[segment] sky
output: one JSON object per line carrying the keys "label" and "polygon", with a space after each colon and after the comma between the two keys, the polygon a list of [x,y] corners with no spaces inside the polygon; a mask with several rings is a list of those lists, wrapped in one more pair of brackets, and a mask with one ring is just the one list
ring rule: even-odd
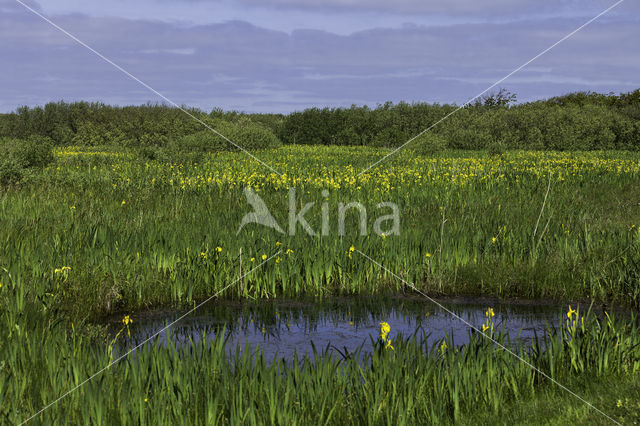
{"label": "sky", "polygon": [[[392,102],[465,103],[616,2],[611,0],[560,0],[544,2],[529,0],[153,0],[38,0],[20,0],[175,103],[209,111],[214,108],[252,112],[289,112],[310,107],[335,107]],[[34,106],[57,101],[95,101],[119,105],[162,103],[163,99],[87,49],[14,0],[0,0],[0,112],[10,112],[23,105]],[[627,0],[501,83],[494,90],[504,88],[514,93],[521,102],[561,95],[572,91],[627,92],[640,87],[640,1]]]}

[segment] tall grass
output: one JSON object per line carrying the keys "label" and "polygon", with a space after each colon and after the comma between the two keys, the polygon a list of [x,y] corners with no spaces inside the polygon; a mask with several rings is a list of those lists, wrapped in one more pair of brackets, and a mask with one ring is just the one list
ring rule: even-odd
{"label": "tall grass", "polygon": [[[637,381],[640,364],[640,335],[635,318],[628,322],[578,313],[558,330],[552,331],[548,340],[527,348],[515,347],[500,330],[486,331],[490,336],[548,375],[544,376],[477,333],[470,333],[468,345],[457,346],[451,340],[433,341],[422,335],[398,336],[391,330],[393,350],[380,341],[372,353],[339,354],[322,350],[290,360],[266,360],[259,351],[243,350],[229,356],[222,334],[214,341],[203,338],[186,346],[151,344],[145,346],[63,398],[34,419],[37,424],[121,424],[125,423],[170,424],[218,423],[323,424],[365,423],[372,424],[416,424],[468,422],[480,414],[497,418],[508,413],[514,403],[542,397],[555,388],[548,376],[561,383],[586,375],[595,381],[615,376]],[[8,423],[20,423],[79,384],[113,360],[105,348],[65,325],[53,324],[37,329],[8,328],[11,320],[4,311],[0,319],[5,337],[0,342],[2,357],[0,364],[0,419]],[[614,393],[600,409],[611,411],[620,395]],[[589,411],[590,419],[600,419],[598,412]],[[571,402],[572,395],[566,394],[562,396]],[[634,415],[633,408],[624,415]]]}
{"label": "tall grass", "polygon": [[[262,298],[398,292],[402,285],[361,256],[348,256],[352,245],[430,294],[458,294],[537,298],[588,299],[637,306],[640,300],[640,260],[639,156],[621,153],[511,153],[500,156],[452,152],[436,158],[407,155],[358,177],[357,173],[384,151],[371,149],[308,147],[288,147],[259,154],[285,176],[279,177],[236,153],[204,157],[199,163],[166,163],[141,159],[131,152],[60,151],[57,163],[21,187],[6,189],[0,196],[0,265],[6,269],[0,279],[13,283],[26,299],[37,300],[46,308],[69,311],[72,317],[96,318],[110,313],[166,305],[187,305],[211,295],[247,271],[260,260],[281,250],[282,254],[223,294],[229,298]],[[287,229],[287,188],[295,186],[298,210],[307,202],[316,202],[306,217],[318,234],[312,238],[299,226],[295,237],[284,236],[269,228],[251,224],[235,235],[243,215],[251,211],[241,191],[245,185],[254,186],[283,228]],[[355,211],[347,213],[345,236],[337,236],[338,202],[360,201],[368,209],[368,236],[359,236]],[[390,212],[375,206],[384,200],[399,204],[401,219],[400,235],[378,236],[373,231],[373,220]],[[319,235],[322,203],[327,203],[331,225],[328,236]],[[329,189],[329,198],[322,197],[321,189]],[[54,272],[64,266],[72,268],[64,273]]]}
{"label": "tall grass", "polygon": [[[268,174],[239,154],[209,155],[189,163],[150,161],[125,151],[57,151],[57,162],[18,186],[2,189],[0,204],[0,420],[17,424],[80,383],[114,359],[101,329],[86,322],[113,313],[169,305],[190,306],[224,288],[262,259],[279,251],[278,258],[249,274],[221,296],[228,298],[320,297],[330,294],[383,294],[403,290],[399,282],[363,257],[349,254],[353,245],[429,294],[473,294],[528,297],[587,298],[636,306],[640,300],[638,262],[640,258],[639,155],[622,153],[509,153],[499,157],[478,153],[446,153],[434,159],[405,153],[384,168],[358,176],[358,172],[384,151],[371,149],[288,147],[260,153],[261,158],[286,175]],[[469,422],[482,413],[497,419],[514,403],[543,397],[551,387],[547,379],[475,333],[465,347],[418,337],[392,339],[393,350],[382,348],[369,355],[347,357],[324,352],[288,364],[242,350],[229,358],[221,342],[202,339],[188,347],[148,345],[61,400],[34,420],[43,424],[194,423],[414,423]],[[522,357],[560,382],[589,377],[602,381],[616,376],[633,388],[640,367],[639,336],[635,319],[624,323],[591,315],[577,321],[573,316],[552,337],[527,349],[512,347]],[[287,220],[287,187],[295,186],[299,203],[315,201],[314,211],[306,217],[319,230],[321,203],[328,202],[333,220],[330,235],[310,237],[300,229],[292,238],[252,224],[236,235],[242,216],[250,210],[241,191],[248,184],[257,190],[282,226]],[[361,201],[367,208],[371,227],[378,202],[395,201],[401,209],[401,235],[357,235],[355,226],[343,237],[336,236],[336,207],[338,202]],[[511,342],[496,330],[496,339],[511,348]],[[330,190],[326,200],[320,190]]]}

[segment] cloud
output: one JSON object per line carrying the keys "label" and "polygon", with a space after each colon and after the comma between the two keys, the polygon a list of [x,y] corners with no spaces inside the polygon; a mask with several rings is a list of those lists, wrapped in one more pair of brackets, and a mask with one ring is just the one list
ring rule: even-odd
{"label": "cloud", "polygon": [[[503,17],[530,17],[534,15],[559,16],[579,16],[585,14],[594,15],[615,3],[615,1],[595,0],[557,0],[553,2],[542,2],[535,0],[485,0],[481,1],[473,0],[374,0],[237,0],[233,3],[249,6],[266,8],[275,7],[283,9],[303,10],[355,12],[361,13],[372,12],[382,12],[396,14],[438,14],[444,16]],[[229,2],[222,0],[191,0],[192,4],[204,3],[223,4]],[[165,4],[176,0],[164,0]],[[636,5],[627,5],[636,10]]]}
{"label": "cloud", "polygon": [[[204,25],[189,26],[173,22],[67,14],[51,17],[54,21],[177,103],[200,107],[206,110],[216,107],[253,111],[289,111],[310,106],[347,106],[354,103],[374,105],[386,101],[464,102],[580,25],[585,20],[574,17],[532,20],[454,24],[440,26],[408,25],[396,28],[375,28],[344,35],[318,30],[304,29],[288,32],[269,29],[238,20]],[[21,105],[31,105],[60,100],[84,100],[129,104],[160,101],[156,96],[33,14],[13,8],[11,13],[0,13],[0,55],[3,59],[3,72],[0,81],[0,111],[12,110]],[[632,16],[600,21],[574,36],[502,84],[523,99],[558,95],[572,90],[627,91],[640,87],[640,57],[635,40],[640,36],[638,21]]]}

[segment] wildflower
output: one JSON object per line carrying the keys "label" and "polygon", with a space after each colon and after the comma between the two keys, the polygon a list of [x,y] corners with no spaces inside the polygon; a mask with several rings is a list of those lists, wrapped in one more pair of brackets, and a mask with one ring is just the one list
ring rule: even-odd
{"label": "wildflower", "polygon": [[391,345],[391,341],[388,337],[388,335],[391,329],[390,325],[386,322],[379,322],[380,326],[380,339],[384,344],[385,342],[385,348],[390,348],[394,350],[393,346]]}
{"label": "wildflower", "polygon": [[264,254],[261,256],[262,260],[266,260],[268,256],[265,254]]}
{"label": "wildflower", "polygon": [[623,403],[621,399],[618,399],[616,405],[619,408],[623,407]]}
{"label": "wildflower", "polygon": [[278,246],[282,245],[282,243],[278,241],[276,241],[275,245]]}
{"label": "wildflower", "polygon": [[216,252],[220,253],[221,251],[222,253],[222,247],[218,246],[217,248],[216,246]]}
{"label": "wildflower", "polygon": [[121,204],[123,206],[125,206],[126,202],[124,199]]}
{"label": "wildflower", "polygon": [[570,321],[572,319],[573,315],[576,315],[577,313],[577,311],[572,309],[571,306],[572,305],[569,305],[569,309],[567,313],[567,317]]}
{"label": "wildflower", "polygon": [[279,256],[275,258],[277,259],[275,260],[276,264],[281,262],[281,258]]}
{"label": "wildflower", "polygon": [[425,255],[425,258],[429,259],[431,256],[431,255],[428,251]]}
{"label": "wildflower", "polygon": [[425,314],[425,317],[429,317],[431,314],[428,310]]}
{"label": "wildflower", "polygon": [[251,257],[250,262],[253,262],[251,263],[255,262],[255,257]]}
{"label": "wildflower", "polygon": [[384,232],[380,234],[382,235],[381,236],[383,240],[387,237],[386,236]]}
{"label": "wildflower", "polygon": [[353,321],[349,321],[349,325],[352,326],[354,325],[354,322]]}
{"label": "wildflower", "polygon": [[267,328],[263,327],[262,326],[261,331],[264,335],[266,333],[266,329]]}
{"label": "wildflower", "polygon": [[145,404],[146,403],[148,403],[148,399],[146,396],[144,399]]}
{"label": "wildflower", "polygon": [[67,266],[63,266],[62,268],[58,268],[54,269],[54,273],[57,274],[65,273],[71,270],[71,268]]}
{"label": "wildflower", "polygon": [[293,250],[289,249],[287,249],[285,253],[287,255],[289,255],[293,253]]}
{"label": "wildflower", "polygon": [[73,211],[77,210],[76,209],[76,206],[74,205],[69,208]]}
{"label": "wildflower", "polygon": [[490,326],[486,324],[482,324],[482,331],[483,333],[490,329]]}
{"label": "wildflower", "polygon": [[122,319],[123,324],[126,326],[127,326],[133,322],[130,317],[131,316],[127,315]]}
{"label": "wildflower", "polygon": [[207,253],[205,252],[201,252],[200,255],[202,258],[202,259],[206,260],[207,258]]}
{"label": "wildflower", "polygon": [[497,239],[495,238],[497,237],[492,237],[492,243],[495,243]]}
{"label": "wildflower", "polygon": [[440,347],[440,350],[444,353],[448,347],[446,343],[446,341],[443,341]]}
{"label": "wildflower", "polygon": [[489,307],[485,313],[485,316],[488,317],[494,317],[495,315],[493,308]]}
{"label": "wildflower", "polygon": [[349,249],[348,253],[348,257],[351,258],[352,254],[355,250],[355,247],[352,245]]}
{"label": "wildflower", "polygon": [[389,324],[385,322],[380,322],[380,337],[384,340],[386,340],[387,336],[391,329]]}

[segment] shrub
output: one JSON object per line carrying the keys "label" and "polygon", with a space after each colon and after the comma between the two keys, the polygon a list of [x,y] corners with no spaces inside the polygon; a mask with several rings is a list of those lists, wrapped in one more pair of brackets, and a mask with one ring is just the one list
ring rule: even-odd
{"label": "shrub", "polygon": [[14,158],[5,158],[0,161],[0,187],[7,186],[19,183],[23,176],[23,169]]}
{"label": "shrub", "polygon": [[410,139],[405,132],[395,127],[391,127],[383,130],[376,135],[372,142],[372,146],[383,147],[396,147],[400,146],[405,143]]}
{"label": "shrub", "polygon": [[51,139],[44,137],[31,136],[29,139],[21,143],[17,144],[14,154],[15,158],[23,168],[43,168],[53,162],[53,143]]}
{"label": "shrub", "polygon": [[52,140],[46,137],[30,136],[27,140],[19,139],[6,139],[0,142],[0,155],[4,160],[12,162],[20,168],[42,168],[53,162],[53,145]]}
{"label": "shrub", "polygon": [[487,149],[488,153],[492,155],[503,155],[507,148],[506,144],[502,141],[497,140],[490,143],[489,144],[486,149]]}
{"label": "shrub", "polygon": [[418,153],[424,155],[431,155],[436,153],[442,151],[448,147],[447,141],[445,137],[439,134],[428,131],[421,135],[410,143],[414,145],[414,150]]}
{"label": "shrub", "polygon": [[[181,139],[172,141],[169,145],[170,149],[180,152],[199,152],[204,153],[238,149],[234,144],[244,149],[249,150],[264,149],[276,147],[281,145],[280,140],[274,135],[272,131],[265,126],[261,124],[253,122],[247,119],[240,119],[233,123],[221,120],[214,120],[211,127],[226,137],[226,139],[213,131],[207,129],[185,136]],[[233,145],[228,140],[233,141]]]}

